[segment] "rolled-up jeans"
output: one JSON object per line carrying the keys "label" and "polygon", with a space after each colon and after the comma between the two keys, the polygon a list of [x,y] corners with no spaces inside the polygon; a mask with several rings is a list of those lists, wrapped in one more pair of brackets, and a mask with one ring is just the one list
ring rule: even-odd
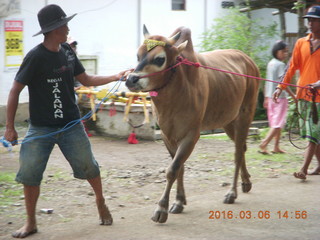
{"label": "rolled-up jeans", "polygon": [[20,168],[16,176],[16,181],[23,184],[31,186],[38,186],[40,185],[51,153],[56,143],[71,166],[75,178],[84,179],[91,179],[100,175],[99,166],[94,157],[91,149],[91,145],[82,123],[80,123],[68,129],[56,134],[51,134],[57,131],[61,130],[61,128],[55,127],[47,127],[30,125],[25,138],[21,146],[20,153]]}

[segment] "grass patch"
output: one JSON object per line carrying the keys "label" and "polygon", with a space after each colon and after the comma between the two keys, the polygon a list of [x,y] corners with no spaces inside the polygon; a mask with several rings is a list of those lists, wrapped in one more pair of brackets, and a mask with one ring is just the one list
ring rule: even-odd
{"label": "grass patch", "polygon": [[[246,162],[248,169],[249,173],[256,177],[276,177],[282,174],[287,174],[291,175],[302,163],[303,155],[304,150],[298,149],[294,147],[289,143],[287,133],[284,131],[282,134],[281,146],[286,152],[286,154],[275,154],[265,155],[258,153],[259,148],[258,145],[261,140],[257,141],[249,140],[247,142],[247,150],[245,154]],[[199,154],[193,157],[192,161],[200,161],[213,159],[218,158],[226,166],[222,167],[222,171],[215,171],[215,175],[223,176],[234,173],[229,168],[230,166],[226,165],[227,161],[234,160],[234,153],[232,152],[230,153],[221,153],[217,156],[206,153]],[[204,139],[214,139],[220,141],[230,141],[226,134],[213,134],[209,135],[203,135],[199,138]],[[269,132],[270,128],[264,128],[260,130],[260,136],[263,140]],[[306,142],[300,140],[295,142],[299,146],[304,146]],[[271,149],[274,140],[269,144]],[[210,161],[207,165],[211,167]],[[214,164],[212,164],[212,168],[215,168]]]}
{"label": "grass patch", "polygon": [[223,133],[224,134],[216,134],[202,135],[201,134],[200,139],[209,139],[224,140],[230,140],[230,139],[227,135]]}
{"label": "grass patch", "polygon": [[294,148],[292,152],[288,152],[285,154],[275,154],[265,155],[258,153],[256,148],[249,148],[246,153],[246,160],[248,168],[250,173],[255,172],[261,176],[263,176],[271,172],[290,174],[298,167],[301,163],[302,154],[297,154]]}
{"label": "grass patch", "polygon": [[[20,185],[17,185],[17,184],[14,179],[15,179],[15,173],[1,173],[0,178],[0,207],[11,205],[17,201],[23,193],[23,191]],[[0,209],[0,213],[2,211],[1,207]]]}

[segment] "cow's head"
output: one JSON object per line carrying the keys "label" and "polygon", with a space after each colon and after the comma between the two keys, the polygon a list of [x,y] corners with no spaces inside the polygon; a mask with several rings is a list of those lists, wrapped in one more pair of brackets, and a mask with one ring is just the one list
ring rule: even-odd
{"label": "cow's head", "polygon": [[148,31],[145,25],[143,30],[145,38],[144,43],[139,47],[137,56],[138,58],[138,64],[133,73],[129,74],[127,78],[126,85],[130,91],[154,91],[160,89],[167,84],[167,82],[171,73],[165,70],[172,66],[176,61],[177,56],[184,50],[188,42],[188,41],[182,42],[179,46],[175,46],[175,44],[179,38],[181,33],[179,32],[170,38],[166,38],[161,36],[150,36]]}

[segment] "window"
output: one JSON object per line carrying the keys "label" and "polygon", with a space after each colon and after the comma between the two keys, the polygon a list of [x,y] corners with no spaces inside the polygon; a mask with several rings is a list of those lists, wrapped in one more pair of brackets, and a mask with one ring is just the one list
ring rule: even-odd
{"label": "window", "polygon": [[222,1],[221,5],[223,9],[224,8],[230,8],[235,7],[234,2],[230,1]]}
{"label": "window", "polygon": [[186,10],[186,0],[172,0],[172,10]]}

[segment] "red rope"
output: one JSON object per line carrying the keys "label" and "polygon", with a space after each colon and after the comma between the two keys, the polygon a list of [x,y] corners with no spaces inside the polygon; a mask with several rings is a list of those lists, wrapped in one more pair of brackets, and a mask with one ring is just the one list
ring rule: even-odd
{"label": "red rope", "polygon": [[309,89],[309,87],[304,86],[300,86],[288,83],[279,83],[281,82],[271,80],[258,77],[248,75],[239,73],[237,73],[229,71],[216,68],[202,65],[200,63],[196,63],[192,62],[187,59],[179,57],[178,58],[177,60],[182,62],[182,63],[190,66],[201,67],[207,69],[209,69],[222,72],[231,74],[240,76],[247,77],[259,80],[268,81],[270,82],[282,84],[290,86],[303,88],[305,89]]}
{"label": "red rope", "polygon": [[138,78],[143,78],[152,76],[160,74],[168,71],[177,67],[183,63],[184,62],[181,62],[177,61],[179,62],[174,65],[168,68],[161,71],[156,72],[141,76]]}
{"label": "red rope", "polygon": [[203,65],[197,62],[192,62],[187,59],[180,56],[178,56],[177,59],[178,63],[164,70],[141,76],[139,77],[142,78],[149,77],[163,73],[175,68],[183,64],[190,66],[194,66],[198,68],[200,67],[226,73],[240,76],[247,77],[259,80],[268,81],[270,82],[282,84],[294,87],[297,87],[305,89],[310,89],[310,87],[304,86],[300,86],[288,83],[280,83],[280,82],[262,78],[248,75],[229,71],[216,68]]}

